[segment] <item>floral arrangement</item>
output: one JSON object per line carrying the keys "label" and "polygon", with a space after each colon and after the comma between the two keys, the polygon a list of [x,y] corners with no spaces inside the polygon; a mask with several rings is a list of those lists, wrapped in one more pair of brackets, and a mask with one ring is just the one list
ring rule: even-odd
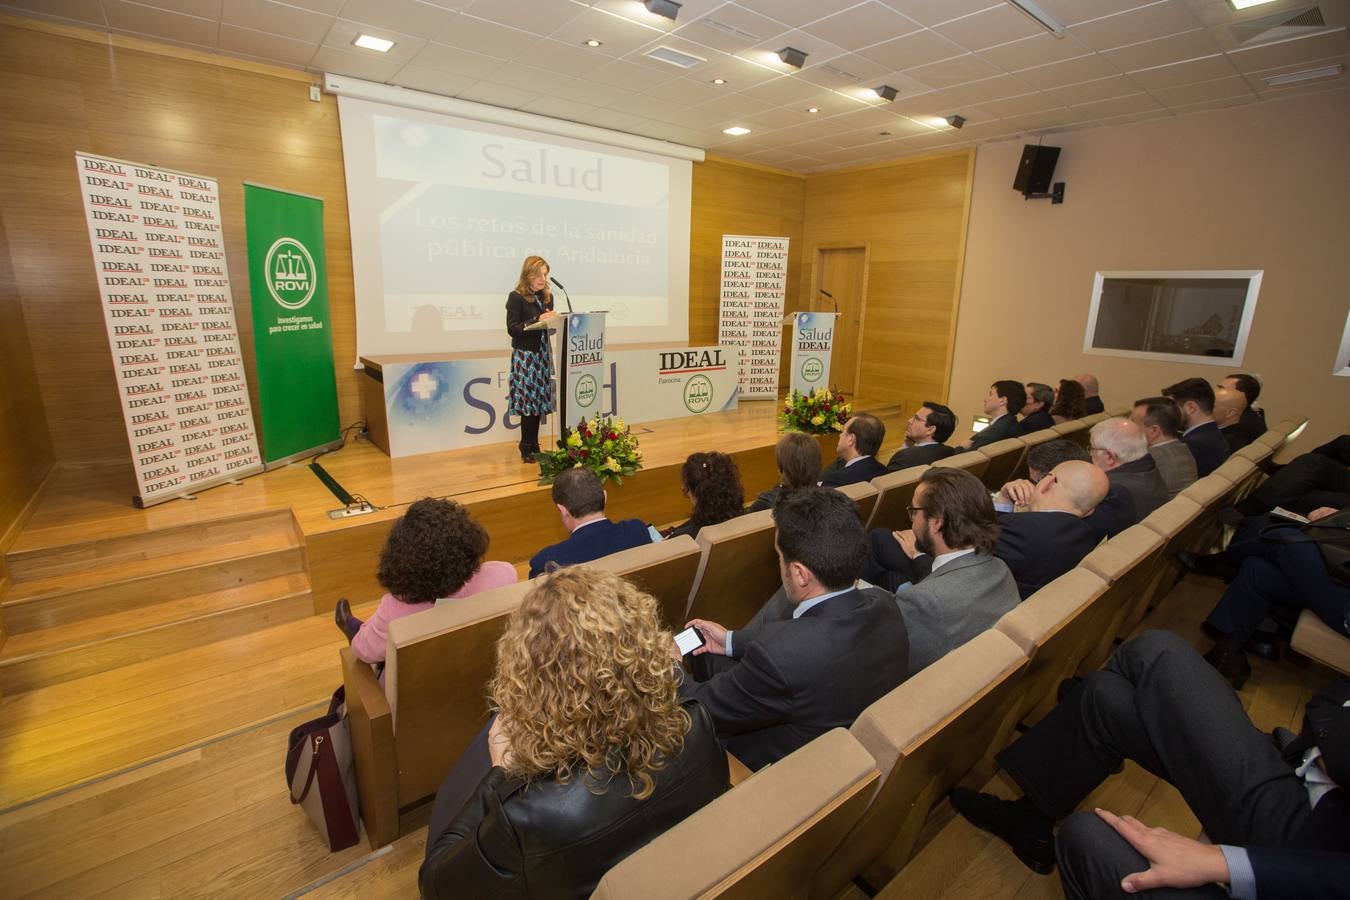
{"label": "floral arrangement", "polygon": [[811,393],[803,394],[795,390],[784,401],[784,409],[779,421],[786,431],[798,431],[810,434],[826,434],[842,431],[852,412],[852,405],[846,401],[843,394],[817,386]]}
{"label": "floral arrangement", "polygon": [[565,429],[556,450],[541,452],[536,457],[540,465],[540,484],[551,484],[562,471],[572,468],[586,467],[592,470],[603,483],[611,480],[618,484],[623,484],[623,477],[632,475],[643,466],[638,442],[622,418],[595,416],[589,420],[581,419],[575,429]]}

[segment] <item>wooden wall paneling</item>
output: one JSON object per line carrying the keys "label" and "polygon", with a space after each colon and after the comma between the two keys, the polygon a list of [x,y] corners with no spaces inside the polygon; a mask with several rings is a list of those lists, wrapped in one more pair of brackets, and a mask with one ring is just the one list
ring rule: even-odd
{"label": "wooden wall paneling", "polygon": [[911,408],[923,399],[944,400],[951,363],[957,293],[973,151],[960,151],[873,167],[812,176],[806,181],[805,259],[802,283],[815,284],[814,260],[817,247],[867,245],[869,254],[865,325],[860,348],[858,393]]}

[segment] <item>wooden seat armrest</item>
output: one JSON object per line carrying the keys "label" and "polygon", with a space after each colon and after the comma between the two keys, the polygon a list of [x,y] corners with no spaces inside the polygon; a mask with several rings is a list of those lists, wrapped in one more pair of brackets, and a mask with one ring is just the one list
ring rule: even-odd
{"label": "wooden seat armrest", "polygon": [[359,659],[348,646],[340,650],[348,719],[362,818],[372,850],[390,843],[398,837],[399,821],[399,805],[397,791],[397,762],[391,710],[383,689],[370,665]]}
{"label": "wooden seat armrest", "polygon": [[733,788],[744,781],[751,777],[754,773],[729,751],[726,753],[729,771],[729,783]]}

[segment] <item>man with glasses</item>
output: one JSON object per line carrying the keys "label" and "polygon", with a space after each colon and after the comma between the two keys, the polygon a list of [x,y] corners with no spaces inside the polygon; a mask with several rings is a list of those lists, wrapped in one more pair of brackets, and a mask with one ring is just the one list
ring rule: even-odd
{"label": "man with glasses", "polygon": [[928,465],[954,454],[955,450],[944,443],[955,430],[957,420],[951,409],[944,405],[925,400],[923,404],[908,420],[906,426],[905,447],[893,454],[886,466],[888,473],[915,466]]}
{"label": "man with glasses", "polygon": [[908,510],[914,529],[899,534],[908,554],[923,554],[932,561],[930,570],[920,583],[901,586],[895,596],[909,636],[909,673],[914,674],[992,626],[1019,603],[1018,588],[1006,564],[992,554],[1000,530],[990,497],[980,480],[962,469],[932,468],[924,472]]}

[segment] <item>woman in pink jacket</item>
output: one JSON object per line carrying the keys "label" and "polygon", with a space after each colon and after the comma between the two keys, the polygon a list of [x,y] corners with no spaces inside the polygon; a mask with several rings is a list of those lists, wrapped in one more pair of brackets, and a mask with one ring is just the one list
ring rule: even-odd
{"label": "woman in pink jacket", "polygon": [[415,502],[392,527],[381,553],[377,578],[386,591],[372,617],[366,623],[352,615],[349,603],[345,598],[338,600],[334,614],[337,627],[347,636],[357,657],[368,663],[382,663],[385,657],[389,621],[432,608],[438,598],[459,598],[518,581],[515,569],[509,562],[483,561],[490,541],[486,532],[461,505],[449,500],[425,498]]}

